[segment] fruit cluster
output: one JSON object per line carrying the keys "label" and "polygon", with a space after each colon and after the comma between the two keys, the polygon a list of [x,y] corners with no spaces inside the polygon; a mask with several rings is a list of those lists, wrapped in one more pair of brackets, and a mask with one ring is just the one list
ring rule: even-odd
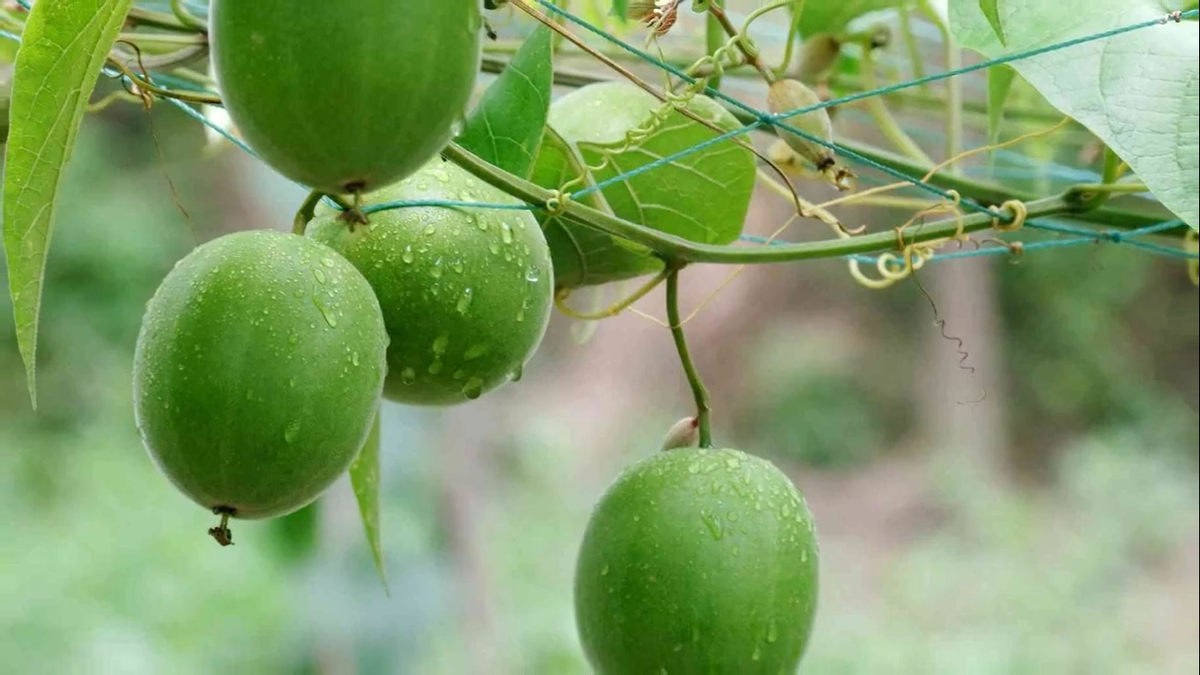
{"label": "fruit cluster", "polygon": [[[480,0],[356,0],[352,3],[311,3],[300,13],[286,0],[213,0],[210,17],[213,63],[224,106],[246,142],[277,172],[353,207],[317,206],[303,236],[262,229],[227,235],[196,248],[169,273],[147,307],[135,354],[134,391],[138,430],[155,464],[186,496],[223,517],[211,532],[222,544],[233,543],[227,520],[270,518],[293,512],[317,499],[355,461],[384,400],[429,407],[463,404],[518,378],[546,332],[556,290],[649,274],[664,267],[660,259],[542,213],[539,220],[518,201],[438,156],[454,136],[479,72],[482,23]],[[599,673],[773,673],[794,671],[808,640],[815,610],[818,551],[811,515],[794,484],[769,462],[734,450],[699,449],[689,433],[674,433],[668,449],[628,469],[604,495],[590,520],[578,559],[575,606],[582,644]],[[697,95],[682,110],[666,109],[644,92],[616,83],[587,87],[552,106],[546,139],[532,173],[556,189],[582,171],[601,181],[734,127],[738,122],[713,101]],[[646,212],[637,197],[667,187],[711,243],[729,243],[739,235],[754,185],[755,159],[747,145],[696,153],[655,173],[613,182],[601,195],[614,214],[669,233],[679,226],[675,211]],[[721,208],[705,208],[712,194],[674,189],[674,175],[708,175],[725,170]],[[655,136],[655,124],[690,129],[691,133]],[[339,40],[307,39],[333,33]]]}

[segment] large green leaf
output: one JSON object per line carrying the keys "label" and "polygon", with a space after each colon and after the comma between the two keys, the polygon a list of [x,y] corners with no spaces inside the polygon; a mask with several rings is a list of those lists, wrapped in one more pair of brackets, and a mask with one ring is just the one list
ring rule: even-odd
{"label": "large green leaf", "polygon": [[25,363],[30,399],[36,407],[36,344],[44,272],[52,231],[56,197],[89,97],[130,6],[130,0],[44,0],[34,4],[24,28],[21,45],[16,56],[3,189],[3,221],[4,241],[19,349]]}
{"label": "large green leaf", "polygon": [[352,487],[359,507],[361,518],[376,567],[386,592],[389,592],[382,547],[379,519],[380,457],[380,431],[382,410],[376,412],[369,436],[360,453],[351,466],[349,472]]}
{"label": "large green leaf", "polygon": [[550,104],[553,73],[551,41],[552,30],[540,25],[525,41],[498,79],[490,86],[468,119],[464,130],[458,139],[458,143],[481,158],[513,174],[528,178],[542,137]]}
{"label": "large green leaf", "polygon": [[[755,157],[750,149],[733,140],[725,140],[672,161],[646,170],[604,187],[603,194],[615,216],[700,243],[726,244],[736,240],[742,230],[756,179]],[[707,126],[673,109],[647,135],[627,144],[627,131],[649,128],[652,117],[661,105],[656,97],[627,82],[608,82],[582,88],[558,100],[550,109],[550,126],[576,148],[597,184],[634,172],[662,159],[711,140],[720,134]],[[559,280],[560,287],[599,284],[638,276],[662,267],[657,260],[648,257],[648,252],[621,240],[591,237],[575,225],[562,225],[579,244],[580,268],[585,273],[577,285]],[[688,111],[724,131],[740,128],[740,123],[724,108],[707,97],[697,96],[688,103]]]}
{"label": "large green leaf", "polygon": [[[1013,62],[1013,67],[1053,105],[1088,128],[1126,162],[1165,206],[1195,229],[1200,221],[1200,117],[1196,100],[1200,97],[1200,34],[1194,21],[1178,24],[1171,22]],[[998,9],[1009,45],[1002,45],[975,0],[950,0],[950,24],[960,43],[993,59],[1165,16],[1168,7],[1158,0],[1005,0]]]}
{"label": "large green leaf", "polygon": [[[636,273],[647,273],[661,268],[663,264],[648,251],[636,253],[618,242],[610,235],[598,230],[568,224],[560,216],[538,213],[539,219],[551,250],[556,285],[560,288],[577,288]],[[581,181],[586,171],[576,150],[551,127],[547,128],[531,178],[538,185],[551,189],[557,189],[574,181],[577,186],[587,185]],[[612,213],[601,192],[592,192],[582,200],[590,207]]]}
{"label": "large green leaf", "polygon": [[841,31],[854,19],[870,12],[899,7],[903,0],[805,0],[800,18],[799,31],[802,36],[809,37],[822,33],[837,34]]}
{"label": "large green leaf", "polygon": [[998,4],[998,0],[978,0],[980,9],[989,23],[1002,45],[1006,45],[1007,41],[1005,37],[1003,24],[999,14]]}

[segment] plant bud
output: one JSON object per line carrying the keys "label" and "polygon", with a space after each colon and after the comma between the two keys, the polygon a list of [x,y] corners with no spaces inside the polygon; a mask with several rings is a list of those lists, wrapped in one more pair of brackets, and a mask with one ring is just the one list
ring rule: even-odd
{"label": "plant bud", "polygon": [[[805,85],[794,79],[782,79],[771,85],[768,94],[768,108],[772,114],[779,114],[813,106],[821,103],[819,96]],[[832,149],[795,133],[780,128],[779,133],[781,139],[799,155],[822,171],[834,164],[836,160]],[[832,125],[828,113],[825,109],[817,109],[782,120],[788,125],[832,144],[833,138]]]}
{"label": "plant bud", "polygon": [[666,435],[662,444],[662,451],[666,451],[696,446],[699,441],[699,431],[697,418],[693,416],[682,419],[673,425]]}

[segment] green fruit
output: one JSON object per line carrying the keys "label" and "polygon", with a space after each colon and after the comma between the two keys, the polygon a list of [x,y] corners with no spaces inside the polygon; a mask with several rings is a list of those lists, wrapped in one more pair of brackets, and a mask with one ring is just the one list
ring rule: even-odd
{"label": "green fruit", "polygon": [[364,443],[377,408],[384,377],[387,338],[377,300],[365,279],[336,252],[303,237],[262,230],[227,235],[196,248],[170,272],[148,304],[137,343],[134,370],[135,413],[141,437],[155,463],[183,493],[201,505],[245,520],[281,516],[309,504],[346,470]]}
{"label": "green fruit", "polygon": [[[599,183],[718,137],[718,132],[676,110],[669,111],[662,123],[652,126],[655,130],[629,147],[626,142],[627,133],[649,127],[653,116],[663,105],[657,98],[627,81],[592,84],[564,96],[550,106],[549,125],[569,146],[566,150],[552,141],[544,144],[533,173],[533,181],[555,190],[578,174],[568,166],[572,160],[564,154],[576,150],[580,160],[593,167],[605,166],[591,175]],[[615,216],[700,243],[727,244],[736,240],[742,231],[756,181],[756,163],[752,150],[728,139],[606,187],[601,193]],[[608,235],[548,216],[544,225],[554,258],[556,279],[560,287],[571,288],[631,278],[663,269],[662,261],[647,250],[632,250]],[[687,110],[725,132],[742,127],[736,118],[716,102],[699,94],[688,102]]]}
{"label": "green fruit", "polygon": [[608,490],[591,515],[578,560],[575,583],[575,608],[581,643],[597,674],[771,674],[795,672],[812,630],[817,596],[818,546],[811,516],[804,499],[789,479],[769,462],[735,450],[680,449],[661,452],[627,469]]}
{"label": "green fruit", "polygon": [[240,134],[266,162],[291,180],[332,194],[374,190],[413,173],[445,146],[471,95],[480,64],[482,16],[479,0],[350,0],[297,3],[292,0],[214,0],[210,18],[213,65],[223,101]]}
{"label": "green fruit", "polygon": [[[519,376],[525,363],[532,356],[545,334],[553,302],[553,271],[547,243],[535,219],[528,211],[417,205],[371,213],[368,226],[352,226],[340,215],[327,208],[308,227],[306,234],[338,251],[359,268],[379,297],[390,339],[385,397],[396,402],[424,405],[451,405],[474,399]],[[517,201],[452,164],[436,159],[410,178],[364,197],[363,207],[398,201],[443,200],[519,205]]]}

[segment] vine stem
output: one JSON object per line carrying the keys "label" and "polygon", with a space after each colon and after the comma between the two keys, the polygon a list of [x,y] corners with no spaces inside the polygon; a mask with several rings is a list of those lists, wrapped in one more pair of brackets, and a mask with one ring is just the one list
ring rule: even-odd
{"label": "vine stem", "polygon": [[[601,231],[642,245],[654,251],[671,265],[692,263],[733,264],[755,264],[780,263],[798,260],[831,258],[898,250],[901,239],[907,245],[948,238],[992,227],[1000,216],[1014,218],[1018,215],[1001,209],[997,214],[979,213],[906,227],[901,234],[893,230],[872,234],[806,243],[751,247],[703,244],[636,224],[596,210],[569,199],[559,201],[560,217],[571,223]],[[560,198],[559,194],[497,168],[452,142],[443,152],[445,157],[481,180],[528,204],[543,205]],[[1026,206],[1026,219],[1066,213],[1080,213],[1087,210],[1087,205],[1061,195],[1028,202]]]}
{"label": "vine stem", "polygon": [[[869,113],[882,132],[896,148],[914,160],[924,164],[933,165],[933,161],[897,122],[886,105],[883,99],[879,97],[873,97],[866,100],[865,104]],[[877,88],[877,84],[875,76],[875,62],[872,49],[864,47],[861,64],[861,75],[865,89],[871,90]]]}
{"label": "vine stem", "polygon": [[681,267],[671,267],[666,280],[666,298],[668,319],[676,348],[694,397],[697,409],[697,422],[699,434],[699,448],[709,448],[713,447],[710,416],[711,407],[708,393],[691,357],[680,318],[678,298],[678,278]]}
{"label": "vine stem", "polygon": [[[724,45],[724,34],[726,30],[722,24],[721,19],[725,17],[722,7],[724,0],[711,0],[709,6],[709,12],[706,23],[706,50],[709,56],[715,56]],[[721,77],[719,73],[715,73],[709,78],[708,85],[715,90],[719,90],[721,86]]]}

